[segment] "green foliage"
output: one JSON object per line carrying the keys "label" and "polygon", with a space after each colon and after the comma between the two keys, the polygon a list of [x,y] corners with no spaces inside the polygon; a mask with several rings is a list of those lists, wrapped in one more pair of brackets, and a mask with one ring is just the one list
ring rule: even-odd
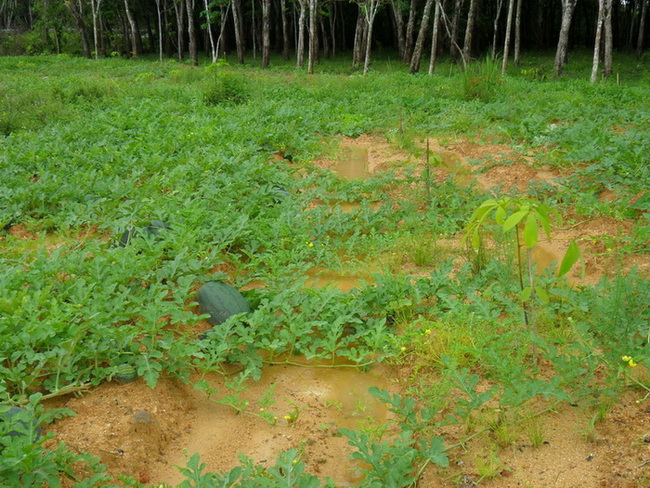
{"label": "green foliage", "polygon": [[489,102],[494,99],[499,90],[499,86],[503,83],[503,79],[500,73],[500,69],[497,62],[487,55],[483,62],[475,62],[470,64],[465,71],[463,75],[463,84],[464,96],[466,100],[478,100],[484,102]]}
{"label": "green foliage", "polygon": [[250,99],[251,93],[249,82],[242,74],[226,71],[217,71],[213,79],[208,81],[204,89],[204,99],[206,103],[210,105],[229,104],[237,105],[244,103]]}

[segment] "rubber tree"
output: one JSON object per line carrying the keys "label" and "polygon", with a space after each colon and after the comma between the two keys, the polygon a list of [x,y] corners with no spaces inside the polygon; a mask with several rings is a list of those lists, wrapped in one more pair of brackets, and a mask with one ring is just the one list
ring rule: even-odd
{"label": "rubber tree", "polygon": [[424,42],[429,24],[429,21],[433,0],[426,0],[425,6],[423,12],[419,30],[409,67],[409,72],[412,74],[419,72],[420,63]]}
{"label": "rubber tree", "polygon": [[366,30],[365,51],[363,75],[365,76],[369,70],[372,39],[373,28],[377,12],[381,4],[381,0],[366,0],[362,6],[363,11],[366,24]]}
{"label": "rubber tree", "polygon": [[198,41],[196,25],[194,16],[195,10],[195,4],[196,0],[186,0],[185,2],[187,14],[187,19],[189,43],[189,55],[193,65],[198,65]]}
{"label": "rubber tree", "polygon": [[499,21],[503,3],[503,0],[497,0],[496,9],[493,25],[493,33],[492,52],[491,54],[492,60],[496,60],[496,50],[498,35]]}
{"label": "rubber tree", "polygon": [[435,0],[435,5],[433,25],[431,45],[430,60],[428,74],[431,75],[435,72],[436,58],[438,47],[439,30],[442,7],[440,0]]}
{"label": "rubber tree", "polygon": [[465,36],[463,48],[463,61],[466,68],[467,65],[471,57],[473,36],[476,19],[476,15],[478,4],[480,0],[470,0],[470,5],[467,18],[467,22],[465,32]]}
{"label": "rubber tree", "polygon": [[270,20],[271,0],[262,0],[262,68],[265,69],[269,67],[270,61]]}
{"label": "rubber tree", "polygon": [[91,58],[91,53],[90,44],[87,25],[83,13],[83,6],[80,0],[66,0],[66,5],[73,16],[79,32],[82,44],[82,48],[85,58]]}
{"label": "rubber tree", "polygon": [[515,33],[514,56],[514,62],[516,66],[520,66],[521,44],[521,18],[522,6],[523,0],[517,0],[516,14],[515,19]]}
{"label": "rubber tree", "polygon": [[567,60],[568,43],[569,39],[569,33],[575,8],[578,0],[561,0],[562,4],[562,19],[554,64],[555,77],[559,77],[562,73]]}
{"label": "rubber tree", "polygon": [[643,1],[641,14],[639,26],[639,31],[637,40],[636,55],[637,59],[641,58],[643,50],[644,37],[645,25],[648,7],[650,0]]}
{"label": "rubber tree", "polygon": [[598,15],[596,31],[595,38],[593,58],[591,75],[590,80],[592,84],[596,82],[597,78],[598,70],[600,62],[600,56],[602,36],[604,21],[605,0],[598,0]]}
{"label": "rubber tree", "polygon": [[514,8],[514,0],[509,0],[508,9],[505,37],[504,44],[504,50],[502,64],[502,75],[506,74],[508,66],[509,54],[510,42],[511,38],[512,24]]}
{"label": "rubber tree", "polygon": [[100,38],[99,27],[101,11],[101,6],[102,0],[90,0],[92,16],[93,24],[93,34],[94,44],[95,58],[99,60],[100,50]]}
{"label": "rubber tree", "polygon": [[309,10],[309,47],[308,70],[308,74],[313,74],[317,55],[317,51],[318,33],[317,29],[318,25],[317,23],[318,9],[318,0],[308,0]]}
{"label": "rubber tree", "polygon": [[297,26],[297,35],[296,58],[296,64],[298,68],[302,68],[304,65],[305,37],[306,23],[306,13],[308,5],[307,2],[309,0],[298,0],[299,10],[299,16]]}

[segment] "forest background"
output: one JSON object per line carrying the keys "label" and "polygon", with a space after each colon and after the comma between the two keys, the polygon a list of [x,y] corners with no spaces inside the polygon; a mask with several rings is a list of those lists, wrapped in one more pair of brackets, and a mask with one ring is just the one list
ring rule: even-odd
{"label": "forest background", "polygon": [[519,66],[522,51],[555,51],[553,75],[561,75],[571,49],[594,49],[592,82],[600,75],[611,76],[614,51],[635,52],[638,59],[643,55],[647,26],[648,0],[374,0],[358,1],[304,0],[1,0],[0,5],[0,55],[68,53],[93,57],[157,55],[161,58],[189,59],[196,65],[202,52],[214,63],[232,53],[239,63],[260,59],[262,68],[269,68],[272,53],[286,61],[295,58],[296,65],[312,74],[319,60],[352,53],[351,65],[368,73],[372,54],[396,53],[411,73],[419,72],[424,54],[429,52],[428,71],[433,74],[437,56],[447,56],[464,67],[476,56],[488,54],[494,59],[500,54],[501,69],[506,72],[510,57]]}

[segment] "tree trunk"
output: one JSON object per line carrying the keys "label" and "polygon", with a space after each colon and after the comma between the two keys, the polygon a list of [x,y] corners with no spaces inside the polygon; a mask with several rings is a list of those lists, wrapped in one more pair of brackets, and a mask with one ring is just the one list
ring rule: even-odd
{"label": "tree trunk", "polygon": [[308,0],[309,6],[309,47],[308,70],[308,74],[313,74],[317,53],[317,33],[318,35],[317,26],[318,0]]}
{"label": "tree trunk", "polygon": [[353,56],[352,63],[353,67],[358,67],[360,63],[362,58],[362,54],[365,50],[364,47],[365,33],[365,29],[366,25],[364,21],[363,11],[359,5],[359,9],[355,31],[353,51]]}
{"label": "tree trunk", "polygon": [[380,2],[380,0],[367,0],[365,9],[366,31],[366,43],[364,67],[363,75],[365,76],[369,69],[373,27],[376,15]]}
{"label": "tree trunk", "polygon": [[512,26],[512,21],[514,9],[514,0],[509,0],[507,21],[505,38],[504,45],[504,50],[502,66],[502,73],[503,77],[506,74],[508,65],[509,51],[511,34]]}
{"label": "tree trunk", "polygon": [[438,44],[439,31],[440,19],[442,7],[440,3],[440,0],[436,0],[434,14],[433,27],[430,60],[428,74],[431,75],[435,72],[435,67]]}
{"label": "tree trunk", "polygon": [[299,0],[299,7],[298,34],[297,46],[296,51],[297,67],[304,68],[305,35],[306,25],[306,18],[307,0]]}
{"label": "tree trunk", "polygon": [[641,16],[640,20],[638,37],[637,41],[636,54],[637,59],[640,59],[643,51],[644,36],[645,24],[648,6],[650,0],[643,1]]}
{"label": "tree trunk", "polygon": [[210,8],[208,0],[204,0],[204,4],[206,21],[206,28],[208,35],[210,48],[210,52],[212,63],[216,62],[218,57],[217,48],[212,30],[212,25],[210,13]]}
{"label": "tree trunk", "polygon": [[569,34],[571,23],[577,0],[562,0],[562,20],[559,37],[554,64],[555,76],[557,77],[561,76],[564,67],[566,63],[567,57]]}
{"label": "tree trunk", "polygon": [[184,0],[179,0],[181,1],[173,0],[174,8],[176,16],[177,30],[177,45],[178,61],[182,62],[184,54],[185,40],[184,32],[184,28],[185,22],[184,21],[185,11]]}
{"label": "tree trunk", "polygon": [[288,29],[288,24],[286,14],[286,0],[280,0],[281,17],[282,33],[283,42],[282,47],[282,57],[285,61],[289,60],[290,54],[290,41]]}
{"label": "tree trunk", "polygon": [[264,69],[268,68],[270,61],[270,14],[271,0],[262,0],[262,68]]}
{"label": "tree trunk", "polygon": [[94,42],[95,58],[99,60],[100,44],[99,28],[100,26],[100,9],[102,0],[91,0],[91,6],[93,22],[93,34]]}
{"label": "tree trunk", "polygon": [[[77,0],[75,1],[69,1],[65,3],[75,19],[82,43],[82,47],[85,58],[91,58],[91,53],[88,29],[84,20],[81,7],[81,3]],[[7,19],[6,22],[9,23],[11,19]]]}
{"label": "tree trunk", "polygon": [[426,0],[418,35],[414,48],[410,63],[409,70],[411,74],[417,73],[419,69],[423,46],[426,35],[426,30],[428,29],[430,13],[433,0]]}
{"label": "tree trunk", "polygon": [[392,10],[395,29],[395,36],[397,43],[398,49],[398,53],[401,59],[405,59],[405,42],[404,21],[402,13],[400,7],[396,4],[395,0],[390,0],[391,10]]}
{"label": "tree trunk", "polygon": [[472,50],[472,43],[474,27],[476,16],[476,12],[479,0],[470,0],[470,5],[468,13],[463,50],[463,60],[465,68],[469,62],[471,56]]}
{"label": "tree trunk", "polygon": [[516,16],[515,25],[515,35],[514,58],[514,62],[516,66],[520,65],[521,38],[521,16],[522,6],[523,0],[517,0]]}
{"label": "tree trunk", "polygon": [[605,8],[604,25],[605,40],[604,55],[604,76],[607,78],[613,74],[613,61],[612,57],[613,45],[612,18],[612,14],[613,0],[605,0],[604,3]]}
{"label": "tree trunk", "polygon": [[244,42],[242,29],[241,14],[241,0],[232,0],[232,8],[234,28],[238,62],[240,64],[244,64]]}
{"label": "tree trunk", "polygon": [[408,19],[405,37],[405,48],[403,62],[405,63],[409,63],[412,56],[414,32],[415,28],[417,0],[410,0],[409,17]]}
{"label": "tree trunk", "polygon": [[139,34],[133,13],[129,4],[129,0],[124,0],[125,10],[128,21],[129,22],[131,39],[131,46],[132,50],[131,54],[134,58],[138,58],[142,54],[141,49],[141,44],[139,40]]}
{"label": "tree trunk", "polygon": [[322,16],[320,16],[319,22],[321,30],[322,43],[322,47],[323,53],[324,58],[329,59],[330,57],[330,39],[328,35],[326,25],[325,18]]}
{"label": "tree trunk", "polygon": [[593,58],[591,75],[590,80],[592,84],[596,82],[600,60],[600,53],[601,47],[602,33],[604,21],[604,0],[599,0],[598,11],[598,16],[595,39],[594,51]]}
{"label": "tree trunk", "polygon": [[494,20],[493,27],[493,31],[492,54],[492,60],[496,60],[496,48],[498,36],[498,29],[501,10],[502,8],[503,0],[497,0],[497,8]]}
{"label": "tree trunk", "polygon": [[457,59],[460,53],[458,42],[458,38],[459,24],[460,16],[464,0],[455,0],[454,5],[454,9],[452,13],[452,18],[450,40],[450,53],[453,60]]}
{"label": "tree trunk", "polygon": [[196,27],[194,16],[195,4],[195,0],[185,0],[186,7],[187,13],[188,29],[189,45],[189,55],[193,65],[198,66],[198,47]]}

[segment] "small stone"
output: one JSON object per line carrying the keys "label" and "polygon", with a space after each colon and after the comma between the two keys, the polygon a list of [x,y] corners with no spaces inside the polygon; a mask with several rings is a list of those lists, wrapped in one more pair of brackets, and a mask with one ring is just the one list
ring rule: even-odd
{"label": "small stone", "polygon": [[139,411],[131,416],[130,422],[133,424],[152,424],[154,421],[153,417],[151,413],[147,411]]}

